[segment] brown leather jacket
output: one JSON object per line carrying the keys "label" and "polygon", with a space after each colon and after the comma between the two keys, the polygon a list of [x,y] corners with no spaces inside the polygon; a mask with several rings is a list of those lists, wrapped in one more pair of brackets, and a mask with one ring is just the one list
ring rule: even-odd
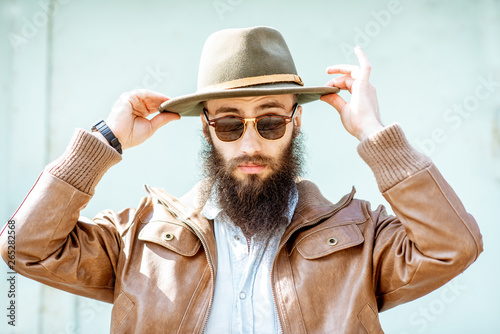
{"label": "brown leather jacket", "polygon": [[[315,185],[306,180],[298,181],[299,201],[293,219],[282,239],[273,265],[271,278],[275,304],[284,333],[382,333],[377,313],[426,294],[444,284],[469,266],[482,250],[482,242],[478,227],[434,165],[414,151],[403,139],[394,140],[394,132],[401,136],[400,129],[394,127],[370,142],[361,144],[360,153],[374,171],[384,195],[398,217],[387,215],[383,207],[372,210],[368,202],[354,199],[354,190],[334,205],[323,197]],[[136,208],[119,212],[103,211],[92,220],[78,216],[79,212],[87,204],[100,177],[119,157],[110,149],[82,131],[76,135],[72,145],[64,156],[45,170],[13,218],[16,227],[15,268],[21,274],[51,286],[80,295],[113,303],[111,333],[199,333],[203,331],[210,310],[217,271],[216,248],[212,223],[200,215],[199,211],[158,189],[149,188],[149,193]],[[8,235],[4,232],[1,237],[2,257],[8,262]],[[388,154],[382,165],[372,162]]]}

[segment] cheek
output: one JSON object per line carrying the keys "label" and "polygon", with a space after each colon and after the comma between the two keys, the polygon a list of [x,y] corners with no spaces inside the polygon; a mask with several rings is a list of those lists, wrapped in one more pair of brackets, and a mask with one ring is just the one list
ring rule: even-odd
{"label": "cheek", "polygon": [[276,157],[280,157],[290,144],[292,139],[292,131],[287,131],[287,133],[284,138],[283,138],[276,143],[278,145],[273,145],[272,148],[272,156],[278,158]]}
{"label": "cheek", "polygon": [[216,150],[220,155],[223,159],[225,163],[228,163],[229,161],[237,156],[237,148],[234,144],[222,142],[216,138],[217,137],[212,136],[212,142]]}

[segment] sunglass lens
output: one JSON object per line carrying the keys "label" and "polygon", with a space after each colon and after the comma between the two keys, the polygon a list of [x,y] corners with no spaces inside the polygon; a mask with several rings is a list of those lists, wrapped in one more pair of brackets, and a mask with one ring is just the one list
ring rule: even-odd
{"label": "sunglass lens", "polygon": [[244,124],[241,120],[228,118],[224,118],[226,119],[221,119],[216,122],[215,127],[215,131],[218,138],[222,141],[228,142],[236,140],[240,138],[244,131]]}
{"label": "sunglass lens", "polygon": [[286,130],[286,121],[282,117],[276,116],[268,116],[260,119],[257,123],[257,129],[260,135],[264,138],[270,140],[275,140],[281,138],[285,134]]}

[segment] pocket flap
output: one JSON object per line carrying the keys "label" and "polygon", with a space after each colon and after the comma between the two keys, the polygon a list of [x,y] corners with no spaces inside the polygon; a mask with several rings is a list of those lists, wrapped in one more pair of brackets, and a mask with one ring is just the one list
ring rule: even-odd
{"label": "pocket flap", "polygon": [[349,224],[351,225],[334,226],[316,230],[307,233],[297,241],[295,246],[300,254],[307,259],[316,259],[333,253],[341,250],[361,244],[364,240],[364,237],[356,224]]}
{"label": "pocket flap", "polygon": [[194,256],[198,251],[201,245],[201,243],[197,236],[188,228],[178,223],[164,221],[160,221],[150,221],[142,230],[139,234],[139,239],[155,243],[167,248],[183,256]]}

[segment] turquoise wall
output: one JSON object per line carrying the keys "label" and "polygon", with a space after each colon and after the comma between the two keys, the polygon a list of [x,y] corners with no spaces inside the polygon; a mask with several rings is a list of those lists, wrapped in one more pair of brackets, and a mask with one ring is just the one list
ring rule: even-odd
{"label": "turquoise wall", "polygon": [[[195,91],[198,61],[203,42],[210,33],[224,28],[269,25],[280,30],[289,44],[299,72],[307,85],[323,84],[330,79],[324,68],[337,63],[356,63],[351,49],[357,44],[363,47],[373,67],[371,80],[377,89],[384,124],[399,122],[414,145],[431,157],[479,223],[484,237],[485,251],[470,269],[442,288],[418,300],[380,314],[383,327],[387,333],[499,333],[500,326],[496,320],[500,313],[498,284],[500,243],[495,239],[500,233],[497,209],[500,200],[500,0],[465,1],[461,0],[322,1],[206,0],[194,1],[0,0],[0,112],[3,120],[0,124],[0,218],[6,222],[27,193],[45,165],[62,153],[75,128],[85,128],[106,115],[121,92],[141,87],[154,89],[173,97]],[[83,213],[90,216],[105,208],[119,209],[135,205],[144,193],[142,183],[159,186],[176,195],[183,195],[199,178],[200,122],[198,118],[184,118],[163,128],[145,144],[126,151],[123,162],[111,169],[98,186],[96,196]],[[372,173],[356,153],[357,140],[343,129],[336,111],[320,101],[304,106],[303,129],[307,136],[308,177],[318,183],[326,196],[335,201],[356,185],[357,197],[370,200],[373,205],[386,204],[378,191]],[[0,333],[109,333],[110,305],[70,295],[17,276],[17,327],[8,326],[6,315],[0,313]],[[0,264],[0,308],[6,314],[8,285],[7,265]]]}

